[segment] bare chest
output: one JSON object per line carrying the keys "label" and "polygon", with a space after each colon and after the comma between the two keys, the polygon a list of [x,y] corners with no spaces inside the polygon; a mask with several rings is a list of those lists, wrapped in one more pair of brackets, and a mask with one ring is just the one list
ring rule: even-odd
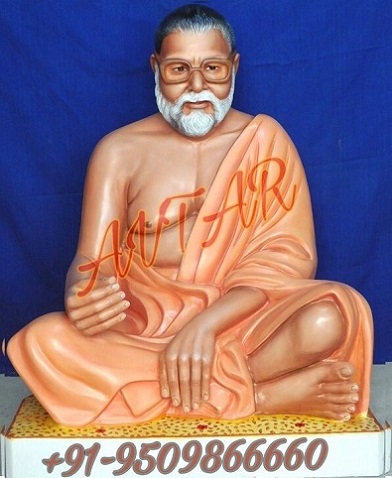
{"label": "bare chest", "polygon": [[221,165],[233,141],[220,142],[215,145],[194,147],[188,145],[168,148],[151,148],[146,153],[138,173],[134,177],[128,193],[128,224],[134,222],[135,218],[143,219],[147,233],[154,233],[163,221],[168,229],[176,224],[188,221],[192,222],[199,212]]}

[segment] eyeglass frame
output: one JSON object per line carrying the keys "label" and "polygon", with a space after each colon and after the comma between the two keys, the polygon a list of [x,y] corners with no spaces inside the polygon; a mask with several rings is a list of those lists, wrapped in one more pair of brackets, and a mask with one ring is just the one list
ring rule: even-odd
{"label": "eyeglass frame", "polygon": [[[234,65],[235,52],[232,52],[229,57],[225,59],[213,57],[209,58],[205,58],[198,67],[192,65],[190,61],[180,58],[170,58],[165,60],[159,61],[156,54],[153,55],[157,63],[161,78],[165,84],[178,84],[186,82],[190,79],[195,70],[200,72],[206,82],[216,84],[222,84],[226,82],[230,77],[232,73],[232,69],[229,68],[227,76],[223,79],[219,80],[210,80],[204,77],[202,68],[204,63],[212,60],[221,62],[221,63]],[[167,81],[162,73],[161,66],[162,64],[172,62],[176,62],[174,61],[178,61],[186,64],[190,66],[188,78],[174,81]]]}

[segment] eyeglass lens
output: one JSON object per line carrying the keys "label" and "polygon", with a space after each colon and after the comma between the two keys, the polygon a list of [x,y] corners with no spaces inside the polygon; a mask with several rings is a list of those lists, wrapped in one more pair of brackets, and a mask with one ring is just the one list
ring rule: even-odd
{"label": "eyeglass lens", "polygon": [[199,70],[207,81],[224,81],[229,76],[231,63],[229,60],[213,59],[208,59],[203,61],[200,67],[194,67],[188,62],[184,60],[170,60],[162,62],[161,67],[161,73],[165,80],[169,82],[180,82],[188,80],[194,70]]}

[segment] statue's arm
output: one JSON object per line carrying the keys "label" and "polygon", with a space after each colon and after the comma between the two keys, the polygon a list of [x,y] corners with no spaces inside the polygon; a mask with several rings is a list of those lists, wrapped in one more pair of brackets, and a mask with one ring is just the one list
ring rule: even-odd
{"label": "statue's arm", "polygon": [[107,329],[125,319],[125,310],[129,307],[129,303],[124,299],[125,295],[116,282],[113,260],[101,260],[105,257],[113,253],[113,244],[110,224],[117,223],[119,228],[119,237],[122,237],[123,230],[126,226],[127,182],[120,146],[115,141],[104,139],[95,149],[90,161],[86,177],[80,233],[76,255],[72,262],[67,275],[65,297],[65,306],[68,317],[81,332],[87,335],[92,335]]}
{"label": "statue's arm", "polygon": [[232,289],[190,321],[172,340],[161,356],[160,363],[160,375],[161,393],[164,398],[171,398],[173,405],[177,406],[181,404],[186,413],[192,409],[197,410],[201,402],[209,399],[210,374],[215,351],[215,342],[218,335],[250,316],[262,307],[266,301],[266,297],[261,290],[252,287],[240,286]]}

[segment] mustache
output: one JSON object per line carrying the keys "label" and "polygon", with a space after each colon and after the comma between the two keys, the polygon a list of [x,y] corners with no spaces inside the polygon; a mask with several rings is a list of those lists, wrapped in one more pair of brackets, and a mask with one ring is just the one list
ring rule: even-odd
{"label": "mustache", "polygon": [[212,93],[208,91],[205,91],[197,93],[193,92],[185,93],[174,103],[177,108],[182,108],[185,103],[190,102],[200,102],[207,101],[211,103],[215,109],[219,104],[219,99]]}

